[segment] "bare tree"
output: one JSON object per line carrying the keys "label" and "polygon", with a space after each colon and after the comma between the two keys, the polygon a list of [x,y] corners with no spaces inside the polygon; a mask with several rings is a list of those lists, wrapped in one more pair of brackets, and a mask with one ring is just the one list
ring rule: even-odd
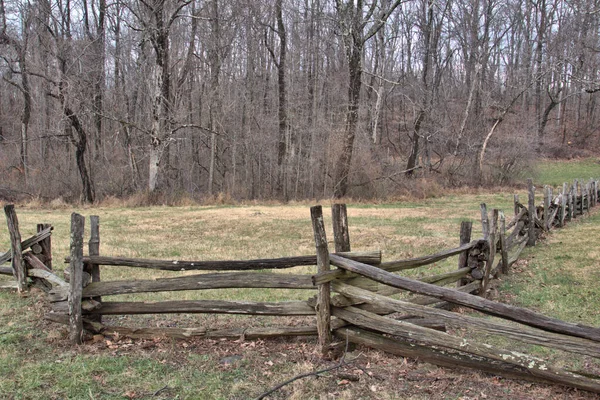
{"label": "bare tree", "polygon": [[348,96],[348,104],[347,108],[342,152],[337,162],[334,177],[334,196],[338,198],[345,196],[348,189],[348,179],[351,166],[358,121],[360,102],[360,94],[362,86],[362,60],[365,43],[375,35],[383,26],[390,15],[403,1],[397,0],[387,7],[378,10],[379,2],[373,1],[365,12],[365,5],[362,0],[351,1],[336,0],[336,11],[344,46],[349,75]]}
{"label": "bare tree", "polygon": [[28,152],[29,134],[32,106],[32,97],[30,83],[30,75],[28,69],[28,61],[26,57],[29,50],[29,46],[31,19],[31,11],[28,5],[24,5],[19,8],[21,33],[10,36],[6,22],[6,14],[3,0],[0,4],[0,44],[7,44],[12,48],[16,58],[13,60],[4,57],[11,72],[11,75],[16,75],[20,77],[20,82],[16,82],[5,77],[5,81],[15,87],[21,92],[23,99],[23,108],[21,114],[20,141],[20,150],[19,169],[23,175],[25,184],[29,182],[29,161]]}

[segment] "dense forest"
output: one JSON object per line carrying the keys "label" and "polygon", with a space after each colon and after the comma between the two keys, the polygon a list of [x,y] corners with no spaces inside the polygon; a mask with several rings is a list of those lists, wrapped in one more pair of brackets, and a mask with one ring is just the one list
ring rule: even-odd
{"label": "dense forest", "polygon": [[293,199],[349,196],[367,198],[388,196],[413,179],[437,179],[448,185],[507,183],[540,155],[565,156],[599,146],[597,96],[600,89],[600,0],[589,0],[173,0],[0,0],[0,197],[25,195],[47,199],[61,197],[69,201],[93,202],[109,196],[126,196],[136,193],[169,193],[198,197],[225,196],[235,199]]}

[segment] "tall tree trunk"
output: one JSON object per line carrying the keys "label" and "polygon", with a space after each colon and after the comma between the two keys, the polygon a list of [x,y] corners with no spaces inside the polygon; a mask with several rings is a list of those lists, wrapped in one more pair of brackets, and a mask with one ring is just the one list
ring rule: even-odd
{"label": "tall tree trunk", "polygon": [[342,152],[336,164],[334,184],[334,197],[340,198],[346,195],[348,188],[348,179],[351,166],[354,144],[358,122],[360,93],[362,86],[361,78],[362,76],[362,63],[363,43],[354,43],[354,44],[348,55],[349,82],[348,93],[348,104],[346,114],[345,134],[343,144]]}
{"label": "tall tree trunk", "polygon": [[151,137],[149,160],[149,172],[148,189],[152,193],[160,187],[162,170],[161,161],[163,155],[168,146],[170,137],[171,97],[170,56],[169,35],[170,25],[175,19],[165,20],[165,0],[158,0],[151,9],[154,19],[154,25],[150,37],[155,53],[155,63],[153,67],[152,82],[153,83]]}
{"label": "tall tree trunk", "polygon": [[87,148],[87,135],[77,117],[72,111],[65,107],[65,113],[69,114],[68,116],[74,129],[77,134],[77,138],[74,142],[76,149],[76,161],[82,185],[82,199],[84,203],[93,203],[95,200],[95,192],[93,183],[86,165],[85,155]]}
{"label": "tall tree trunk", "polygon": [[106,58],[105,45],[105,26],[106,4],[106,0],[99,0],[98,9],[98,14],[96,32],[96,37],[94,41],[95,55],[97,62],[96,68],[97,68],[94,86],[94,100],[93,98],[95,112],[94,116],[95,130],[96,130],[94,143],[95,151],[94,155],[97,160],[103,153],[103,147],[102,143],[103,137],[103,121],[104,115],[103,103],[105,87],[104,81],[105,79],[105,62]]}
{"label": "tall tree trunk", "polygon": [[543,51],[546,27],[546,0],[538,0],[536,5],[537,11],[539,14],[539,22],[537,28],[537,37],[535,54],[536,72],[535,101],[535,108],[538,131],[538,150],[541,150],[542,134],[543,134],[542,123],[543,116],[542,103],[542,90],[543,82],[542,73]]}
{"label": "tall tree trunk", "polygon": [[375,22],[366,33],[366,26],[373,16],[375,9],[376,2],[372,3],[365,14],[363,0],[357,0],[355,4],[352,0],[345,4],[340,0],[336,0],[336,11],[340,21],[349,74],[348,101],[342,152],[335,165],[333,194],[337,199],[346,195],[348,190],[348,180],[352,162],[354,143],[357,131],[360,102],[360,94],[362,86],[362,58],[365,43],[379,31],[392,13],[400,4],[402,0],[397,0],[391,5],[382,7],[375,18]]}
{"label": "tall tree trunk", "polygon": [[29,181],[29,158],[28,153],[29,131],[29,127],[31,116],[31,111],[32,101],[31,90],[29,82],[29,73],[27,67],[25,58],[26,46],[26,41],[24,47],[19,50],[19,63],[21,71],[21,88],[23,95],[24,104],[21,119],[21,130],[20,153],[20,161],[25,183],[27,185]]}
{"label": "tall tree trunk", "polygon": [[219,92],[220,88],[221,56],[220,42],[221,38],[221,27],[218,0],[212,0],[210,5],[211,9],[210,28],[212,42],[209,52],[210,78],[210,95],[209,114],[211,135],[210,138],[210,154],[208,182],[208,194],[213,196],[215,189],[215,175],[218,162],[219,140],[218,133],[221,132],[221,126],[222,110],[221,97]]}
{"label": "tall tree trunk", "polygon": [[433,28],[434,4],[434,0],[427,0],[427,6],[424,30],[424,42],[423,67],[421,79],[422,83],[422,97],[419,110],[413,126],[413,132],[411,138],[411,152],[408,159],[406,167],[406,176],[412,177],[417,166],[418,158],[420,147],[420,130],[428,112],[430,92],[429,85],[429,71],[431,67],[431,40]]}
{"label": "tall tree trunk", "polygon": [[161,111],[162,95],[163,68],[158,64],[154,66],[153,76],[154,92],[152,98],[152,112],[151,135],[151,140],[149,152],[149,168],[148,189],[152,194],[158,187],[158,182],[160,170],[160,161],[162,153],[162,124],[161,119],[162,115]]}
{"label": "tall tree trunk", "polygon": [[279,39],[279,59],[276,64],[278,72],[278,97],[279,103],[278,107],[279,127],[279,131],[277,157],[278,170],[277,195],[287,201],[289,198],[287,176],[287,155],[288,151],[287,146],[288,124],[287,109],[286,74],[286,61],[287,39],[285,26],[283,21],[282,0],[276,0],[275,7],[277,23],[277,32]]}

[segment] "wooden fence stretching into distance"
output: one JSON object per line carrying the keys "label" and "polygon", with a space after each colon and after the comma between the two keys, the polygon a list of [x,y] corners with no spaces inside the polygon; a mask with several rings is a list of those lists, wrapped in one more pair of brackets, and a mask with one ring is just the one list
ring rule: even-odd
{"label": "wooden fence stretching into distance", "polygon": [[[594,180],[564,184],[561,192],[555,197],[549,187],[544,188],[543,204],[536,206],[533,182],[528,180],[529,193],[527,207],[514,195],[514,214],[509,220],[497,208],[488,213],[485,203],[481,205],[482,239],[471,240],[472,222],[461,223],[459,247],[416,258],[382,262],[381,252],[351,252],[346,206],[338,203],[332,207],[335,252],[330,251],[326,237],[321,206],[311,207],[311,212],[316,254],[307,256],[237,261],[170,261],[101,256],[99,246],[100,240],[99,217],[92,216],[88,255],[84,256],[84,216],[74,213],[71,220],[71,241],[67,282],[53,273],[51,261],[50,236],[51,226],[38,225],[39,234],[21,243],[14,206],[5,206],[13,250],[0,257],[1,262],[11,260],[11,267],[1,268],[0,273],[14,275],[18,290],[26,290],[28,277],[48,293],[53,308],[46,318],[69,326],[70,339],[77,344],[82,342],[84,329],[96,333],[144,337],[152,336],[230,338],[256,338],[318,335],[318,349],[326,358],[347,341],[444,366],[472,368],[505,376],[547,383],[556,383],[600,393],[600,378],[585,371],[566,371],[552,366],[539,358],[499,348],[483,342],[481,338],[490,334],[583,356],[600,358],[600,329],[562,321],[525,309],[485,299],[492,279],[508,272],[526,245],[534,245],[541,232],[564,226],[565,222],[584,214],[598,203],[598,182]],[[102,315],[161,314],[166,313],[206,313],[314,317],[301,326],[274,326],[237,329],[124,327],[103,325]],[[177,300],[146,302],[118,302],[105,300],[110,296],[126,294],[230,288],[302,289],[312,294],[307,301],[264,302],[209,300]],[[173,271],[209,271],[213,272],[149,280],[101,281],[100,266],[115,266]],[[444,273],[412,279],[402,275],[402,271],[427,266],[451,257],[457,257],[456,269]],[[318,266],[314,274],[286,274],[276,271],[303,265]],[[497,318],[478,318],[467,314],[452,312],[460,305]],[[447,327],[456,332],[466,328],[483,334],[464,336],[447,332]],[[409,295],[401,298],[391,297],[401,293]],[[33,251],[21,253],[30,246]]]}

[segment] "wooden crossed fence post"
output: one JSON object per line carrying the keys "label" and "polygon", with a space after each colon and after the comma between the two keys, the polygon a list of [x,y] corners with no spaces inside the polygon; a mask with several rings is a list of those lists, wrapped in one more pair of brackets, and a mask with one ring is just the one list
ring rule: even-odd
{"label": "wooden crossed fence post", "polygon": [[[90,239],[88,243],[88,248],[89,256],[99,256],[100,237],[99,226],[99,216],[90,216]],[[91,275],[91,282],[100,282],[100,268],[98,264],[86,264],[84,267],[85,271]],[[101,322],[103,317],[99,314],[97,315],[90,316],[90,319],[97,322]],[[101,301],[101,297],[93,297],[93,300],[99,302]]]}
{"label": "wooden crossed fence post", "polygon": [[[43,240],[39,242],[40,250],[39,254],[35,254],[44,264],[48,269],[52,270],[52,255],[51,236],[49,236]],[[51,227],[51,225],[46,223],[37,224],[37,232],[39,233]]]}
{"label": "wooden crossed fence post", "polygon": [[14,205],[10,204],[4,207],[11,243],[11,264],[14,276],[17,281],[17,288],[19,293],[23,293],[27,291],[27,276],[25,267],[22,256],[22,252],[21,237],[19,229],[18,220],[15,210]]}
{"label": "wooden crossed fence post", "polygon": [[528,221],[529,219],[528,228],[528,239],[527,246],[535,246],[536,242],[535,221],[536,217],[535,200],[535,188],[533,185],[533,180],[531,179],[527,179],[528,189]]}
{"label": "wooden crossed fence post", "polygon": [[75,344],[81,344],[83,339],[82,301],[83,279],[83,238],[85,218],[77,213],[72,213],[71,218],[70,253],[70,260],[69,267],[70,277],[68,301],[69,323],[69,338]]}
{"label": "wooden crossed fence post", "polygon": [[[459,245],[462,246],[467,244],[471,242],[472,226],[472,221],[462,221],[460,231],[460,240]],[[468,260],[469,250],[463,252],[459,255],[458,264],[458,270],[468,267]],[[466,278],[462,278],[457,281],[457,287],[465,286],[468,282]]]}
{"label": "wooden crossed fence post", "polygon": [[[330,283],[326,282],[318,285],[317,303],[316,307],[317,317],[318,345],[321,353],[323,357],[328,357],[329,352],[332,340],[331,326]],[[318,205],[310,208],[317,258],[317,265],[318,273],[329,271],[330,267],[329,253],[323,218],[322,207]]]}

